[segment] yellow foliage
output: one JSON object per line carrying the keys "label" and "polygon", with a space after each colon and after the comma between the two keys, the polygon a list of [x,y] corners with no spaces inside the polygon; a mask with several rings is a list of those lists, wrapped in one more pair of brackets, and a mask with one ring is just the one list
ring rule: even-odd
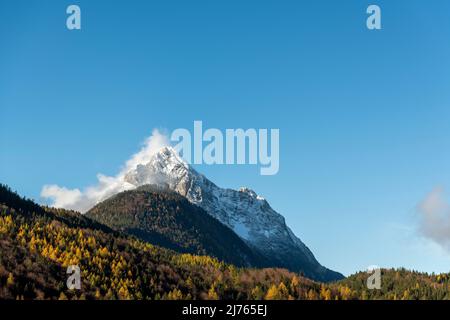
{"label": "yellow foliage", "polygon": [[320,294],[321,299],[326,300],[331,300],[331,290],[326,288],[323,284],[321,287]]}
{"label": "yellow foliage", "polygon": [[8,287],[10,287],[14,285],[15,281],[14,282],[14,277],[12,273],[9,273],[6,284],[7,284]]}
{"label": "yellow foliage", "polygon": [[14,223],[12,217],[9,215],[5,217],[0,217],[0,233],[9,233],[12,229],[14,225]]}
{"label": "yellow foliage", "polygon": [[208,300],[219,300],[219,297],[215,289],[215,287],[216,286],[212,285],[208,292]]}
{"label": "yellow foliage", "polygon": [[291,281],[291,288],[292,290],[296,290],[300,283],[300,281],[298,277],[296,276],[294,276]]}
{"label": "yellow foliage", "polygon": [[183,298],[183,296],[180,290],[176,288],[174,289],[168,293],[167,298],[169,300],[182,300]]}
{"label": "yellow foliage", "polygon": [[65,292],[61,292],[60,296],[59,296],[58,300],[68,300],[67,296],[63,293]]}
{"label": "yellow foliage", "polygon": [[351,289],[349,287],[345,286],[344,287],[340,287],[339,289],[341,296],[343,300],[349,300],[351,297]]}
{"label": "yellow foliage", "polygon": [[280,299],[287,299],[289,296],[289,292],[286,286],[283,282],[281,282],[278,287],[279,295],[280,295]]}
{"label": "yellow foliage", "polygon": [[314,290],[310,289],[307,294],[307,300],[317,300],[318,298],[317,294]]}
{"label": "yellow foliage", "polygon": [[105,247],[103,247],[103,248],[99,250],[99,254],[102,258],[106,258],[109,254],[109,252],[107,248]]}
{"label": "yellow foliage", "polygon": [[265,298],[265,300],[279,300],[280,298],[278,287],[274,285],[272,285],[267,292]]}
{"label": "yellow foliage", "polygon": [[123,286],[119,289],[118,293],[119,299],[122,300],[131,300],[132,298],[127,288]]}

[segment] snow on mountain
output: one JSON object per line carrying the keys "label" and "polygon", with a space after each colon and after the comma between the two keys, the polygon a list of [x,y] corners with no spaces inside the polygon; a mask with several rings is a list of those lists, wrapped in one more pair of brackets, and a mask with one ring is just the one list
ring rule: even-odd
{"label": "snow on mountain", "polygon": [[251,246],[274,261],[274,266],[285,267],[294,271],[301,271],[315,279],[325,281],[337,279],[343,276],[321,266],[317,261],[311,251],[294,234],[286,224],[284,217],[271,208],[267,201],[248,188],[243,188],[239,190],[225,189],[219,187],[191,167],[170,147],[164,147],[150,159],[146,165],[140,164],[124,176],[124,181],[137,187],[148,184],[158,184],[167,186],[203,209],[208,213],[230,228]]}

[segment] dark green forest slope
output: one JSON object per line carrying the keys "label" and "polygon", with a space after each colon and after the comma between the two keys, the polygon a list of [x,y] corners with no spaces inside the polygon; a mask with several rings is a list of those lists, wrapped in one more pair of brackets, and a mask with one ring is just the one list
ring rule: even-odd
{"label": "dark green forest slope", "polygon": [[157,186],[146,185],[135,190],[126,191],[118,194],[100,203],[86,213],[86,216],[116,230],[135,236],[144,241],[183,253],[190,253],[200,255],[208,255],[240,267],[260,267],[269,265],[262,256],[250,249],[234,232],[214,218],[199,207],[192,204],[185,198],[174,192]]}

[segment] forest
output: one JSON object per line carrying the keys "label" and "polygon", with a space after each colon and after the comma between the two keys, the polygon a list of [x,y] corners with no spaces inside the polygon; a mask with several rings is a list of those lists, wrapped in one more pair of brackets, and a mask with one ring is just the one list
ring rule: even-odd
{"label": "forest", "polygon": [[[111,229],[76,212],[41,206],[28,199],[23,198],[4,185],[0,185],[0,299],[104,300],[127,300],[131,299],[146,300],[193,300],[197,299],[212,300],[222,299],[239,300],[361,300],[378,299],[401,300],[424,299],[450,299],[450,274],[429,274],[401,269],[382,270],[382,286],[380,290],[368,290],[366,286],[367,274],[362,272],[334,283],[318,283],[303,277],[299,274],[276,268],[252,268],[238,267],[209,256],[181,253],[145,242],[135,237]],[[81,290],[69,290],[66,285],[67,266],[78,265],[81,271]]]}

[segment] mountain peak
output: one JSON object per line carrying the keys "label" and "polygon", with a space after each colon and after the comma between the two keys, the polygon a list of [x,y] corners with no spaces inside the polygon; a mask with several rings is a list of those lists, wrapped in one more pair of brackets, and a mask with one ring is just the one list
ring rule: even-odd
{"label": "mountain peak", "polygon": [[173,147],[169,146],[163,146],[157,153],[157,154],[164,155],[168,157],[176,159],[176,160],[181,162],[185,162],[186,161],[182,160],[178,153]]}
{"label": "mountain peak", "polygon": [[140,164],[134,169],[125,174],[124,181],[137,187],[148,184],[165,184],[170,185],[188,174],[188,172],[192,170],[188,164],[184,161],[172,147],[167,146],[162,148],[152,156],[149,162],[145,164]]}
{"label": "mountain peak", "polygon": [[180,165],[186,168],[188,170],[189,166],[186,161],[182,158],[174,148],[170,146],[165,146],[159,150],[151,160],[151,162],[160,162],[165,165],[170,164],[176,165]]}

